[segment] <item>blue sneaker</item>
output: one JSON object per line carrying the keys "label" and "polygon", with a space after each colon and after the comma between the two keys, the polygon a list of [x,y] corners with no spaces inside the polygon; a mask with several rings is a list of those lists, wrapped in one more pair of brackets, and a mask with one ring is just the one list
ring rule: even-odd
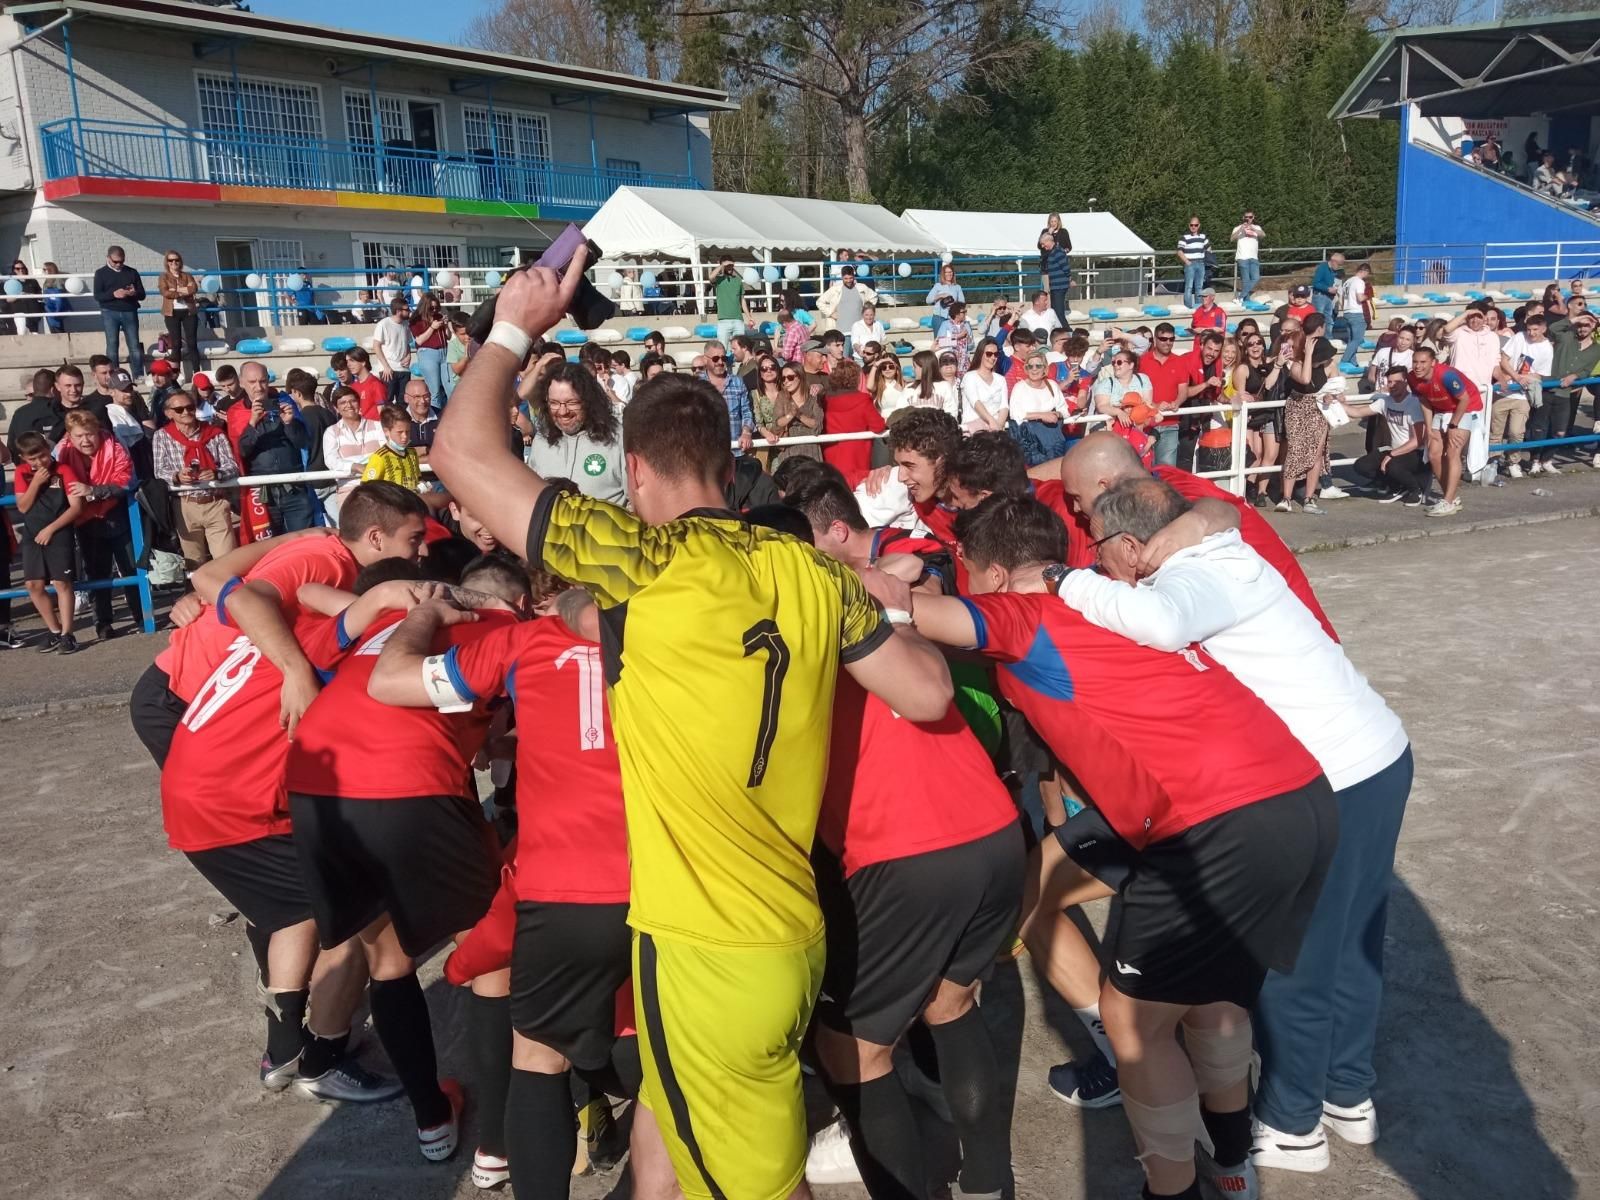
{"label": "blue sneaker", "polygon": [[1049,1087],[1064,1102],[1080,1108],[1098,1109],[1121,1104],[1121,1094],[1116,1068],[1097,1050],[1090,1059],[1070,1061],[1053,1067],[1048,1072]]}

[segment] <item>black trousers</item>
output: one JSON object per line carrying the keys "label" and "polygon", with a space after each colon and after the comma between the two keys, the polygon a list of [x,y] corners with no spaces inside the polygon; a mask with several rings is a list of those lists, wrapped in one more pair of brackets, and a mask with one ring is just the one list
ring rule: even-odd
{"label": "black trousers", "polygon": [[182,361],[190,377],[199,370],[197,339],[197,313],[192,307],[165,318],[165,325],[173,357]]}
{"label": "black trousers", "polygon": [[[78,527],[78,542],[84,563],[86,580],[105,580],[113,577],[113,571],[128,579],[135,575],[131,538],[124,515],[120,523],[97,518]],[[112,589],[99,589],[91,592],[97,629],[112,624]],[[130,587],[115,589],[122,591],[129,614],[136,623],[143,620],[143,611],[138,589]]]}
{"label": "black trousers", "polygon": [[1387,471],[1380,470],[1380,461],[1385,451],[1374,451],[1364,455],[1353,464],[1357,473],[1378,483],[1388,482],[1393,489],[1406,493],[1423,494],[1426,490],[1426,469],[1422,463],[1422,453],[1419,448],[1406,453],[1392,457]]}

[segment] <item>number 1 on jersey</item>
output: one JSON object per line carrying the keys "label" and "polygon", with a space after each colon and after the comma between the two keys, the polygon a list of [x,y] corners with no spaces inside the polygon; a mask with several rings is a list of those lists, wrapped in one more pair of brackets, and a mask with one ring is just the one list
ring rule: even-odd
{"label": "number 1 on jersey", "polygon": [[769,764],[769,758],[777,732],[783,683],[790,660],[790,653],[775,622],[764,618],[749,628],[742,636],[745,658],[762,651],[766,652],[762,703],[755,747],[747,787],[761,786]]}

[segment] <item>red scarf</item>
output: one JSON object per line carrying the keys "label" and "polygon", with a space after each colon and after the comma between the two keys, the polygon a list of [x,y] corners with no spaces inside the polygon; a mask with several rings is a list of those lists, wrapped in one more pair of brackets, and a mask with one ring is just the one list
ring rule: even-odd
{"label": "red scarf", "polygon": [[175,422],[168,422],[165,427],[166,432],[185,448],[184,464],[186,469],[190,469],[192,464],[198,462],[199,471],[217,471],[218,463],[208,448],[209,442],[215,438],[225,436],[224,431],[215,426],[202,424],[197,431],[197,436],[193,438],[186,436]]}

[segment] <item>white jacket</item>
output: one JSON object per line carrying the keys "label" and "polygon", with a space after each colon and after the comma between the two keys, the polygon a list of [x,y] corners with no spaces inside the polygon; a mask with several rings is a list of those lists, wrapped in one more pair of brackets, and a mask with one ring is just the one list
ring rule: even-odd
{"label": "white jacket", "polygon": [[1409,742],[1401,722],[1287,585],[1280,573],[1241,540],[1237,530],[1227,530],[1173,555],[1152,575],[1132,588],[1086,569],[1070,572],[1059,591],[1062,600],[1094,623],[1152,648],[1174,652],[1196,641],[1277,714],[1322,767],[1335,792],[1369,779],[1398,759]]}
{"label": "white jacket", "polygon": [[[836,281],[818,297],[816,304],[817,311],[831,320],[836,314],[843,285],[842,281]],[[858,280],[855,288],[861,295],[863,305],[877,303],[877,292]]]}

